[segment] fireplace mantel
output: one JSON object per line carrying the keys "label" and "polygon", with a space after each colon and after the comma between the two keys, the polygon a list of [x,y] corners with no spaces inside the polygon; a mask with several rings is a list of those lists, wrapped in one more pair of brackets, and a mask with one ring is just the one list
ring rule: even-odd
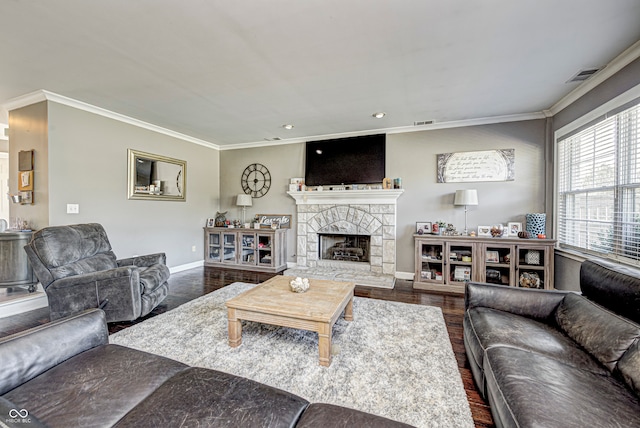
{"label": "fireplace mantel", "polygon": [[402,195],[404,189],[368,189],[364,190],[341,190],[319,191],[290,191],[286,193],[296,200],[296,205],[323,204],[347,204],[351,203],[356,204],[396,204],[397,199]]}

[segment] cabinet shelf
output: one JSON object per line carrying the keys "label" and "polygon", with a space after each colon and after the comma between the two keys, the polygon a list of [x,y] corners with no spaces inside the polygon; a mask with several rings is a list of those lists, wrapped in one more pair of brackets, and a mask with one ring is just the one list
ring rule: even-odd
{"label": "cabinet shelf", "polygon": [[[553,289],[553,262],[555,241],[548,239],[524,240],[517,238],[503,238],[421,235],[414,234],[416,260],[413,288],[456,293],[464,293],[466,281],[486,282],[519,287]],[[488,256],[497,261],[487,262]],[[463,256],[467,261],[460,260]]]}
{"label": "cabinet shelf", "polygon": [[[267,230],[243,229],[235,229],[214,227],[212,228],[204,228],[205,244],[205,265],[236,269],[278,273],[286,268],[286,229]],[[219,257],[222,252],[222,261]]]}

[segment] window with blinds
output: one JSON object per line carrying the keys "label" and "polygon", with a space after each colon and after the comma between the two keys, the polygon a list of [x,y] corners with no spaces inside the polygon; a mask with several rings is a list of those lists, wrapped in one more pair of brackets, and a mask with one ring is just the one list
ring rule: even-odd
{"label": "window with blinds", "polygon": [[640,103],[560,140],[557,149],[557,201],[558,241],[561,247],[592,253],[601,256],[624,260],[640,265]]}

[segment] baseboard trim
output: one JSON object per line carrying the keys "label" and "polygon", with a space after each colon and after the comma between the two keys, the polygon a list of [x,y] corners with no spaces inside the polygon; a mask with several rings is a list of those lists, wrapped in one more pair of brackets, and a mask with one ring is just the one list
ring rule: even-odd
{"label": "baseboard trim", "polygon": [[171,267],[169,269],[172,274],[195,268],[204,266],[204,260],[194,262],[190,263]]}
{"label": "baseboard trim", "polygon": [[407,280],[413,281],[415,276],[416,275],[412,272],[401,272],[397,271],[394,276],[398,279]]}

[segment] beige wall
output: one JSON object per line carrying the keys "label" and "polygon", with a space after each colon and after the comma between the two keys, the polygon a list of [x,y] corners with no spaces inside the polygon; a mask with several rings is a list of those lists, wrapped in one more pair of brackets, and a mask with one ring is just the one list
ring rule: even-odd
{"label": "beige wall", "polygon": [[[416,221],[431,221],[442,220],[453,225],[460,231],[464,230],[464,208],[452,205],[456,189],[477,189],[479,205],[468,209],[468,226],[470,230],[480,225],[505,224],[511,220],[525,223],[524,214],[531,212],[544,212],[544,139],[544,120],[527,121],[388,135],[387,140],[387,176],[392,177],[401,177],[405,193],[398,199],[397,232],[397,270],[401,272],[414,272],[414,249],[413,236]],[[515,181],[506,182],[452,183],[437,183],[436,155],[442,153],[499,149],[515,148]]]}
{"label": "beige wall", "polygon": [[227,211],[227,219],[241,219],[241,209],[235,205],[237,195],[243,193],[241,182],[241,174],[247,166],[253,163],[261,163],[269,169],[272,180],[271,187],[268,193],[260,198],[254,198],[252,207],[247,207],[247,219],[253,218],[255,214],[265,213],[270,214],[291,214],[293,221],[292,227],[287,234],[287,262],[295,262],[296,245],[295,236],[296,227],[295,214],[295,201],[286,194],[290,178],[304,176],[304,144],[298,143],[249,149],[227,150],[220,152],[220,203],[221,211]]}
{"label": "beige wall", "polygon": [[[33,221],[38,228],[51,225],[97,222],[105,227],[116,255],[121,258],[157,252],[165,252],[170,267],[203,261],[203,228],[206,218],[217,212],[219,201],[219,151],[54,102],[43,102],[10,112],[10,135],[11,157],[16,156],[18,150],[35,148],[36,202],[35,206],[17,206],[19,215]],[[154,153],[187,161],[187,202],[127,200],[127,148]],[[66,204],[79,204],[80,214],[66,214]],[[17,168],[17,160],[11,173]]]}
{"label": "beige wall", "polygon": [[12,195],[18,192],[18,151],[34,150],[34,198],[35,204],[31,205],[10,204],[10,217],[20,217],[28,221],[31,227],[42,227],[49,224],[48,202],[49,198],[48,185],[48,128],[47,119],[48,109],[47,102],[41,102],[11,111],[9,117],[9,190]]}
{"label": "beige wall", "polygon": [[[440,219],[453,223],[459,230],[464,229],[464,208],[453,206],[453,195],[458,188],[477,188],[479,195],[479,207],[470,207],[468,215],[469,228],[513,221],[524,221],[524,213],[544,211],[544,160],[545,122],[541,120],[507,123],[387,135],[386,173],[390,177],[401,177],[405,191],[398,201],[397,228],[397,272],[413,273],[414,267],[413,233],[416,221],[434,221]],[[258,161],[268,167],[273,177],[272,189],[262,198],[256,200],[247,213],[295,214],[295,203],[286,193],[290,177],[304,177],[304,143],[249,149],[221,151],[221,209],[229,211],[229,218],[240,218],[240,212],[235,206],[235,195],[242,191],[240,184],[241,173],[247,165]],[[516,159],[516,179],[512,182],[441,184],[436,183],[436,155],[440,153],[494,149],[514,147]],[[295,222],[288,236],[288,262],[295,261]]]}

